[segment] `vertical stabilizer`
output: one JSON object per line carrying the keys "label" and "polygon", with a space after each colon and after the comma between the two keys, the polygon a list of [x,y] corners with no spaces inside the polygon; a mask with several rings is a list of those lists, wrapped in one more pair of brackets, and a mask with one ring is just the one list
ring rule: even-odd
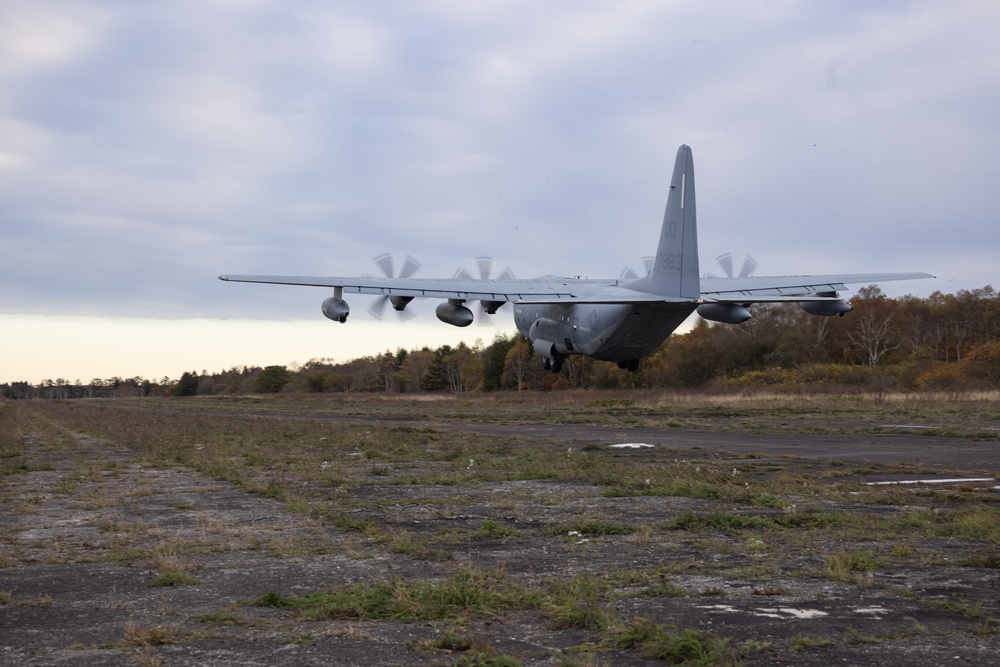
{"label": "vertical stabilizer", "polygon": [[684,144],[678,149],[658,245],[651,274],[628,286],[662,295],[694,300],[700,298],[700,293],[694,172],[691,148]]}

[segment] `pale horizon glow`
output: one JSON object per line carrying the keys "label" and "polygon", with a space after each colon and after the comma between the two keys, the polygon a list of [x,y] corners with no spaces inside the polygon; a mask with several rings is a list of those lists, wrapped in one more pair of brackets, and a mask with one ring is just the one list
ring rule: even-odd
{"label": "pale horizon glow", "polygon": [[330,358],[337,363],[402,348],[408,351],[426,346],[435,349],[443,345],[475,345],[478,340],[487,346],[498,332],[511,333],[515,329],[509,317],[504,319],[509,328],[474,325],[461,329],[440,323],[356,321],[341,325],[324,319],[279,321],[190,319],[174,320],[64,316],[0,315],[0,330],[18,333],[8,338],[0,357],[0,383],[22,381],[37,385],[44,380],[60,379],[87,384],[94,379],[141,377],[155,382],[167,377],[176,381],[186,371],[213,373],[241,366],[300,365],[314,359]]}

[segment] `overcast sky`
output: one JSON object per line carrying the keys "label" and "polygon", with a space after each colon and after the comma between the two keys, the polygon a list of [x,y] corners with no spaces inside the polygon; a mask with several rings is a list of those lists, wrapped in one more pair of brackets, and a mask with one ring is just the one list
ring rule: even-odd
{"label": "overcast sky", "polygon": [[[183,370],[360,356],[382,350],[493,338],[490,328],[455,329],[433,318],[433,303],[413,303],[422,317],[404,324],[367,322],[368,297],[354,297],[348,325],[326,321],[318,311],[326,289],[220,283],[219,273],[350,275],[379,273],[371,259],[383,252],[420,259],[422,277],[448,277],[483,254],[522,277],[550,274],[615,277],[654,251],[676,148],[689,143],[696,163],[702,272],[724,251],[758,260],[756,275],[927,270],[939,279],[884,285],[889,294],[948,292],[1000,283],[1000,232],[996,205],[1000,160],[1000,4],[989,0],[824,1],[414,2],[4,0],[0,13],[0,380],[180,375]],[[148,341],[132,353],[124,341]]]}

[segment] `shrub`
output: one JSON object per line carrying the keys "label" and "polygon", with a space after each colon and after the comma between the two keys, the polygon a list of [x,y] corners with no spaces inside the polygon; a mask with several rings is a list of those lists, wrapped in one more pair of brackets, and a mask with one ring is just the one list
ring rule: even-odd
{"label": "shrub", "polygon": [[291,380],[291,375],[286,367],[278,365],[266,366],[255,381],[254,386],[255,391],[259,393],[279,393]]}

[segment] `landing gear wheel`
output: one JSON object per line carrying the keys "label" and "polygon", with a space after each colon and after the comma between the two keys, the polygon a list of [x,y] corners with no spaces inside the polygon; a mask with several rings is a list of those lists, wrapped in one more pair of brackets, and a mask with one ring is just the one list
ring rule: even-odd
{"label": "landing gear wheel", "polygon": [[618,367],[632,372],[637,372],[639,365],[639,359],[633,359],[629,360],[621,361],[617,363]]}
{"label": "landing gear wheel", "polygon": [[559,373],[561,370],[563,364],[564,358],[562,355],[558,355],[552,360],[551,369],[552,373]]}
{"label": "landing gear wheel", "polygon": [[551,360],[548,358],[543,358],[543,368],[546,372],[547,371],[551,370]]}

